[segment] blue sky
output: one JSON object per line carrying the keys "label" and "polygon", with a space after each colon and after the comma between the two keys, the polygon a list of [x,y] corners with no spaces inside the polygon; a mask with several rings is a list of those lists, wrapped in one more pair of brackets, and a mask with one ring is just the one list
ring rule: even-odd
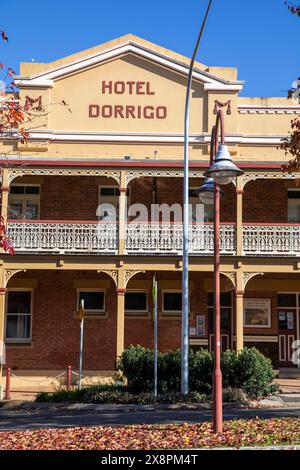
{"label": "blue sky", "polygon": [[[17,0],[0,0],[1,11],[0,28],[5,30],[9,38],[9,44],[0,44],[0,61],[18,70],[18,62],[32,60],[46,62],[71,54],[128,33],[132,33],[188,56],[191,55],[207,0],[115,0],[110,2],[102,0],[28,0],[24,2]],[[299,43],[300,39],[300,19],[289,14],[282,0],[214,0],[211,12],[198,56],[198,60],[208,65],[223,66],[236,66],[239,70],[239,79],[246,80],[243,96],[285,96],[293,80],[300,75]]]}

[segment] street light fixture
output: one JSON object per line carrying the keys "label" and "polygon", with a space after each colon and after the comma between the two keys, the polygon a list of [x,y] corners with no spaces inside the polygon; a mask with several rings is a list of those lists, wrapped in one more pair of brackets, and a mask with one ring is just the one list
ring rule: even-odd
{"label": "street light fixture", "polygon": [[[213,384],[213,425],[215,433],[222,433],[223,427],[222,382],[221,363],[221,343],[220,320],[220,234],[220,196],[223,192],[219,186],[229,184],[234,178],[243,174],[243,171],[238,168],[233,162],[229,152],[228,148],[225,144],[224,117],[222,110],[220,108],[217,113],[216,123],[212,130],[211,136],[210,157],[210,167],[203,175],[207,177],[205,181],[198,191],[200,199],[204,204],[210,204],[214,203],[214,361]],[[218,137],[220,127],[221,143],[218,147]]]}
{"label": "street light fixture", "polygon": [[[203,204],[208,205],[213,205],[214,203],[214,179],[211,177],[207,178],[206,178],[202,186],[201,186],[197,192],[200,199]],[[224,195],[224,191],[220,189],[220,195],[222,196]]]}
{"label": "street light fixture", "polygon": [[213,163],[210,167],[204,174],[204,176],[210,177],[219,185],[226,185],[232,182],[234,178],[242,174],[243,173],[233,162],[227,146],[223,144],[221,144],[218,149],[217,154]]}

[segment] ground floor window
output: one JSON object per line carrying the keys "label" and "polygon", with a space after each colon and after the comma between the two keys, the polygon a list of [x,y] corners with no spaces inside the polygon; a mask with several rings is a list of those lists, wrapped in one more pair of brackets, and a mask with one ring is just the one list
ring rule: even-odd
{"label": "ground floor window", "polygon": [[[224,331],[229,332],[231,327],[232,307],[232,293],[221,293],[220,298],[220,316],[221,330]],[[211,334],[214,330],[214,293],[208,293],[207,303],[208,305],[209,332],[210,330]]]}
{"label": "ground floor window", "polygon": [[163,292],[162,300],[163,304],[163,313],[170,314],[181,314],[182,310],[182,293],[178,291],[167,291]]}
{"label": "ground floor window", "polygon": [[31,340],[32,308],[32,291],[24,291],[10,290],[7,295],[7,305],[6,328],[6,340],[9,342],[25,342]]}
{"label": "ground floor window", "polygon": [[130,315],[139,314],[144,314],[144,315],[148,313],[148,297],[147,292],[135,291],[127,291],[125,294],[125,310],[126,314]]}
{"label": "ground floor window", "polygon": [[80,290],[78,296],[78,308],[81,303],[82,299],[84,302],[84,310],[86,314],[104,314],[105,310],[105,292],[101,291],[91,290],[86,289],[84,290]]}

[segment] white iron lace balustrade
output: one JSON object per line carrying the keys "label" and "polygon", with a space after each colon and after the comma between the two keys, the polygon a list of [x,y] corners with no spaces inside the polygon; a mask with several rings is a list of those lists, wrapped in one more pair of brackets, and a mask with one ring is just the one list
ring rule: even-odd
{"label": "white iron lace balustrade", "polygon": [[[136,223],[132,222],[126,225],[126,249],[127,253],[181,253],[182,249],[182,224],[176,223]],[[190,250],[191,254],[212,254],[214,247],[214,229],[212,224],[191,224],[189,228],[190,240]],[[233,254],[235,251],[235,226],[232,224],[222,224],[220,227],[220,236],[221,252],[224,254]]]}
{"label": "white iron lace balustrade", "polygon": [[12,239],[14,248],[16,252],[42,252],[49,253],[53,252],[60,253],[95,253],[100,254],[103,252],[116,253],[118,240],[118,225],[114,223],[93,222],[83,221],[84,222],[70,221],[66,222],[62,221],[8,221],[8,234]]}
{"label": "white iron lace balustrade", "polygon": [[299,255],[300,251],[300,224],[246,224],[243,227],[243,249],[245,254],[268,254],[272,255],[276,254],[281,255]]}

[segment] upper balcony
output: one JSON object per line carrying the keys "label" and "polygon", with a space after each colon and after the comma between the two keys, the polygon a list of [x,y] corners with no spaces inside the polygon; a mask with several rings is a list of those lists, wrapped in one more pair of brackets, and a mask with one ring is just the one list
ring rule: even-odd
{"label": "upper balcony", "polygon": [[[8,232],[13,241],[16,254],[20,253],[59,254],[118,254],[119,230],[118,224],[98,222],[74,221],[55,221],[31,220],[22,221],[8,220]],[[251,224],[243,224],[243,255],[261,255],[272,256],[276,255],[295,256],[300,256],[300,224]],[[146,255],[161,254],[180,255],[182,251],[182,224],[174,224],[127,223],[125,233],[125,254],[142,254]],[[213,251],[213,224],[190,224],[190,255],[211,255]],[[220,227],[220,242],[222,255],[236,255],[236,225],[223,223]]]}
{"label": "upper balcony", "polygon": [[[45,175],[38,177],[16,178],[10,188],[8,199],[8,234],[12,239],[16,254],[91,254],[95,255],[116,254],[143,255],[180,255],[182,251],[182,224],[174,222],[164,223],[141,222],[137,223],[132,215],[128,214],[128,208],[142,203],[150,215],[153,202],[170,207],[180,203],[182,192],[182,179],[173,177],[140,177],[130,181],[122,192],[116,181],[109,177],[71,176],[58,176]],[[237,192],[233,184],[226,187],[226,195],[221,202],[221,217],[220,234],[221,254],[229,256],[300,256],[300,192],[293,181],[259,179],[248,182],[244,191]],[[213,227],[211,206],[206,206],[204,215],[205,223],[190,223],[190,255],[195,256],[213,255]],[[120,222],[110,224],[104,216],[95,221],[98,204],[111,203],[116,209]],[[195,178],[190,179],[190,204],[194,207],[200,201],[193,188],[199,187],[202,178]],[[146,216],[143,220],[152,220]],[[266,197],[267,193],[273,197]]]}

